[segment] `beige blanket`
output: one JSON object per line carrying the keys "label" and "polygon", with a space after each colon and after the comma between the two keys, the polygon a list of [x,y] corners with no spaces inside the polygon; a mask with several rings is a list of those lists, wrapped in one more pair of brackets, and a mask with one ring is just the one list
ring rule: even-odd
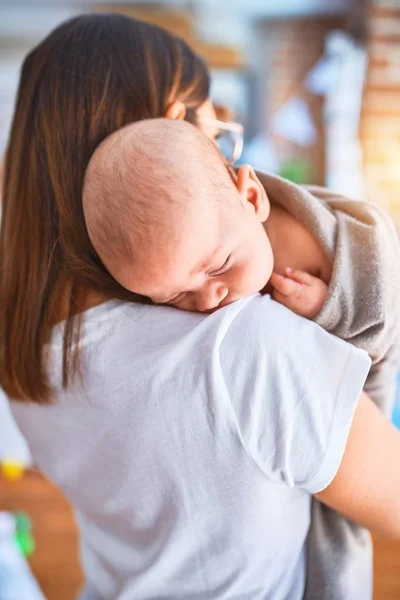
{"label": "beige blanket", "polygon": [[[257,173],[271,202],[283,207],[307,227],[319,242],[333,264],[333,273],[326,302],[316,320],[326,330],[369,352],[373,363],[365,389],[386,415],[390,416],[394,401],[396,373],[399,369],[397,347],[400,317],[400,247],[398,235],[390,218],[381,210],[371,204],[350,200],[318,187],[301,187],[275,176]],[[369,533],[313,499],[311,525],[308,543],[307,581],[305,596],[306,600],[372,600],[372,547]]]}

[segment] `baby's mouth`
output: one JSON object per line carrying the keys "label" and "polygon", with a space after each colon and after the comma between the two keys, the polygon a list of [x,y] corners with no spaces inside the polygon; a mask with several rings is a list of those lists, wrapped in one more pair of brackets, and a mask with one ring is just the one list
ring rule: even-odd
{"label": "baby's mouth", "polygon": [[241,297],[238,297],[232,296],[228,294],[221,302],[219,305],[209,311],[205,311],[212,313],[228,305],[237,301]]}

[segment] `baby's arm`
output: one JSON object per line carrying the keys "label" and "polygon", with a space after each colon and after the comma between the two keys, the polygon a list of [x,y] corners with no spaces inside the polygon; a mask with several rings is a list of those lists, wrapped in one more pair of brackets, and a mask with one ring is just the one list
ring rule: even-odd
{"label": "baby's arm", "polygon": [[303,271],[297,270],[293,270],[287,267],[283,276],[277,273],[273,273],[269,282],[273,289],[272,295],[274,299],[299,315],[311,319],[315,319],[321,310],[324,304],[328,294],[328,285],[321,279]]}

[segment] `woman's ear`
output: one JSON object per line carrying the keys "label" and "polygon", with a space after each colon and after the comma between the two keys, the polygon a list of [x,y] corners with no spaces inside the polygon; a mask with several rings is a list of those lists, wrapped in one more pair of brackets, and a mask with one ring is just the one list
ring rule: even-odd
{"label": "woman's ear", "polygon": [[268,218],[270,211],[270,203],[268,197],[264,188],[254,171],[249,165],[242,165],[237,172],[237,180],[236,184],[243,206],[247,207],[250,205],[261,222],[265,222]]}
{"label": "woman's ear", "polygon": [[176,101],[171,104],[168,107],[165,113],[164,117],[167,118],[175,120],[184,120],[184,119],[186,115],[186,109],[185,105],[181,102],[180,101]]}

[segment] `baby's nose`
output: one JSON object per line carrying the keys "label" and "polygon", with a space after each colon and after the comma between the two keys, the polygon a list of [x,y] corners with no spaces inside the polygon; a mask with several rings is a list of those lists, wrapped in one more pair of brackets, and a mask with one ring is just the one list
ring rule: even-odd
{"label": "baby's nose", "polygon": [[209,286],[199,294],[196,304],[197,311],[204,312],[217,308],[220,304],[227,296],[229,292],[226,286],[222,284],[214,284]]}

